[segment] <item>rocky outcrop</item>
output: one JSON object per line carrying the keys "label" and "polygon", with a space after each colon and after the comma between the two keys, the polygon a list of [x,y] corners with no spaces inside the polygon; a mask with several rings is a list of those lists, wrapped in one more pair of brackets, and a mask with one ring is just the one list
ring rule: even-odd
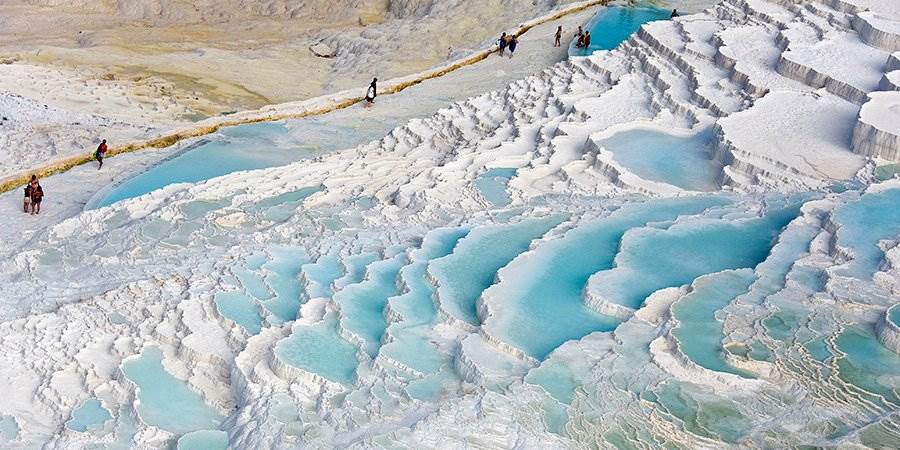
{"label": "rocky outcrop", "polygon": [[891,161],[900,161],[900,107],[900,91],[887,91],[883,92],[873,92],[868,95],[868,100],[860,109],[857,122],[853,130],[852,141],[853,151],[859,154]]}
{"label": "rocky outcrop", "polygon": [[861,39],[869,45],[891,52],[900,51],[900,20],[893,20],[871,11],[866,11],[855,14],[851,22],[853,27],[859,34]]}

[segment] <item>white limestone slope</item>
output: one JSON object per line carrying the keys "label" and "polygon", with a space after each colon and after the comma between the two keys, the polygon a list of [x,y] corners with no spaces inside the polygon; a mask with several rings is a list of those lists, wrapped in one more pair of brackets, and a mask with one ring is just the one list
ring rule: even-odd
{"label": "white limestone slope", "polygon": [[[858,207],[874,193],[897,193],[897,181],[835,194],[830,187],[835,180],[868,183],[866,154],[891,159],[898,132],[886,92],[872,92],[873,56],[889,53],[869,45],[850,24],[861,10],[846,0],[804,3],[727,0],[703,13],[646,26],[616,50],[563,62],[502,89],[449,105],[431,116],[415,119],[369,144],[281,167],[234,173],[198,184],[180,184],[72,217],[36,233],[0,265],[0,380],[17,387],[0,406],[0,417],[13,416],[20,427],[13,446],[81,449],[95,441],[147,448],[171,445],[178,435],[141,422],[134,412],[135,386],[123,378],[120,364],[150,346],[161,348],[164,367],[223,416],[230,445],[237,448],[354,447],[475,448],[606,448],[611,446],[696,448],[834,446],[883,448],[900,437],[894,371],[868,376],[866,371],[893,367],[885,352],[873,351],[875,364],[860,370],[855,347],[894,341],[879,325],[897,299],[896,247],[841,238],[882,216],[841,218],[838,209]],[[569,247],[588,254],[608,246],[609,260],[596,262],[598,272],[613,269],[623,249],[639,248],[641,235],[670,233],[673,240],[693,238],[703,223],[733,224],[760,217],[767,208],[793,202],[802,204],[784,225],[763,234],[766,245],[742,271],[753,283],[711,312],[713,357],[747,375],[726,374],[700,365],[671,329],[680,325],[672,309],[709,274],[660,288],[629,306],[607,301],[606,322],[556,346],[540,361],[493,323],[519,313],[511,299],[520,276],[570,272],[567,255],[552,254],[555,244],[617,211],[638,212],[657,201],[699,202],[693,209],[674,208],[621,230],[599,228],[589,245]],[[681,137],[711,127],[718,184],[726,191],[702,196],[637,176],[596,143],[610,133],[638,128],[669,131]],[[63,428],[73,409],[86,398],[99,398],[116,416],[104,431],[87,435]],[[475,181],[489,168],[515,168],[508,207],[488,206]],[[451,297],[427,266],[448,253],[463,261],[441,275],[478,288]],[[541,335],[570,330],[548,321],[553,299],[541,298],[524,331]],[[666,255],[674,271],[700,258],[694,246],[649,249]],[[588,274],[573,295],[577,312],[594,314]],[[239,314],[219,307],[216,293],[241,292],[248,302]],[[871,255],[872,277],[841,275],[856,255]],[[294,359],[278,351],[295,337],[308,359]],[[822,46],[842,55],[842,61],[803,59]],[[532,272],[548,251],[561,263]],[[321,188],[303,200],[282,199],[305,188]],[[296,256],[292,266],[278,258],[284,251]],[[435,230],[460,229],[453,240]],[[864,80],[845,68],[861,66]],[[464,307],[476,317],[456,317]],[[866,122],[876,131],[857,131]],[[502,245],[522,240],[512,251]],[[813,191],[787,198],[790,191]]]}

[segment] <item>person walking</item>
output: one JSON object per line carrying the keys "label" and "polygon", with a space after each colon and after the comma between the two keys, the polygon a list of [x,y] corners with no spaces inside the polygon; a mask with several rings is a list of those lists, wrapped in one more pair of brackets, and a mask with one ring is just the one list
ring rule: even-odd
{"label": "person walking", "polygon": [[36,176],[32,174],[30,181],[26,185],[24,189],[24,197],[23,210],[26,214],[30,212],[32,201],[31,203],[32,182],[36,181]]}
{"label": "person walking", "polygon": [[516,36],[511,36],[509,42],[508,46],[510,54],[509,57],[512,58],[516,49],[518,42],[518,41]]}
{"label": "person walking", "polygon": [[40,207],[44,193],[40,184],[37,178],[33,177],[31,181],[31,214],[35,215],[40,213]]}
{"label": "person walking", "polygon": [[103,159],[108,149],[107,142],[104,138],[97,148],[94,155],[96,159],[99,163],[98,170],[102,168],[103,163]]}
{"label": "person walking", "polygon": [[561,25],[559,25],[555,35],[554,47],[560,47],[561,45],[561,40],[563,32],[563,29]]}
{"label": "person walking", "polygon": [[378,79],[374,77],[369,86],[365,98],[367,108],[368,107],[373,105],[374,101],[377,96],[377,83]]}
{"label": "person walking", "polygon": [[499,55],[502,56],[506,53],[505,52],[508,42],[507,35],[504,31],[498,41],[499,51]]}

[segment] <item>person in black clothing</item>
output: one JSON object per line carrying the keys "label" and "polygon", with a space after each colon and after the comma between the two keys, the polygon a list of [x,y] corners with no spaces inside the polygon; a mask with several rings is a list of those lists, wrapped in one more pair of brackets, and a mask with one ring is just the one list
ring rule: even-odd
{"label": "person in black clothing", "polygon": [[32,175],[30,181],[26,185],[24,189],[24,200],[23,209],[24,213],[30,213],[31,203],[32,205],[31,196],[32,187],[31,183],[36,180],[36,176]]}
{"label": "person in black clothing", "polygon": [[500,56],[504,56],[505,50],[508,44],[507,33],[503,32],[500,37],[498,43]]}
{"label": "person in black clothing", "polygon": [[373,81],[370,84],[368,88],[365,96],[366,106],[371,106],[374,102],[374,100],[377,96],[377,83],[378,79],[373,77]]}
{"label": "person in black clothing", "polygon": [[563,30],[562,26],[558,26],[558,28],[555,35],[554,47],[560,47],[561,45],[561,40],[563,32]]}
{"label": "person in black clothing", "polygon": [[516,36],[511,36],[509,42],[508,46],[510,54],[510,58],[512,58],[516,49],[518,42]]}
{"label": "person in black clothing", "polygon": [[677,11],[677,9],[673,9],[671,14],[670,18],[674,18],[678,16],[679,15]]}

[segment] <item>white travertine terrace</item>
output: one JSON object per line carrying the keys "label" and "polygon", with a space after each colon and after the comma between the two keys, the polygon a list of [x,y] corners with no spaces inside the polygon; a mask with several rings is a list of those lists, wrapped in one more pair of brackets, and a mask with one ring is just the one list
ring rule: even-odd
{"label": "white travertine terrace", "polygon": [[[233,173],[201,183],[175,185],[51,224],[0,265],[0,379],[15,387],[0,405],[0,420],[13,416],[19,429],[11,441],[16,447],[83,448],[95,443],[151,448],[173,444],[178,434],[146,424],[132,411],[138,387],[123,375],[120,364],[151,346],[162,349],[164,369],[203,396],[205,404],[226,418],[222,425],[233,448],[349,447],[486,448],[680,447],[713,448],[827,446],[886,448],[900,437],[896,324],[887,321],[898,300],[898,179],[872,184],[875,160],[900,160],[898,90],[886,90],[899,67],[889,34],[900,17],[876,0],[769,1],[726,0],[702,12],[646,25],[616,49],[562,62],[498,90],[449,105],[433,115],[412,120],[372,143],[280,167]],[[666,130],[683,137],[709,129],[718,193],[697,193],[639,176],[599,143],[613,133],[637,129]],[[690,311],[716,327],[698,333],[698,342],[684,342],[672,330],[682,324],[674,310],[708,277],[733,271],[749,278],[747,290]],[[107,429],[89,435],[62,428],[72,410],[88,398],[98,398],[114,417]],[[507,187],[512,204],[494,208],[475,182],[492,168],[515,169]],[[246,310],[224,313],[215,295],[226,291],[246,295]],[[650,290],[633,303],[609,286]],[[322,188],[299,201],[278,200],[310,186]],[[293,344],[308,350],[308,360],[279,351]],[[696,271],[701,263],[712,266],[686,281],[669,275]],[[716,371],[709,358],[747,375]]]}

